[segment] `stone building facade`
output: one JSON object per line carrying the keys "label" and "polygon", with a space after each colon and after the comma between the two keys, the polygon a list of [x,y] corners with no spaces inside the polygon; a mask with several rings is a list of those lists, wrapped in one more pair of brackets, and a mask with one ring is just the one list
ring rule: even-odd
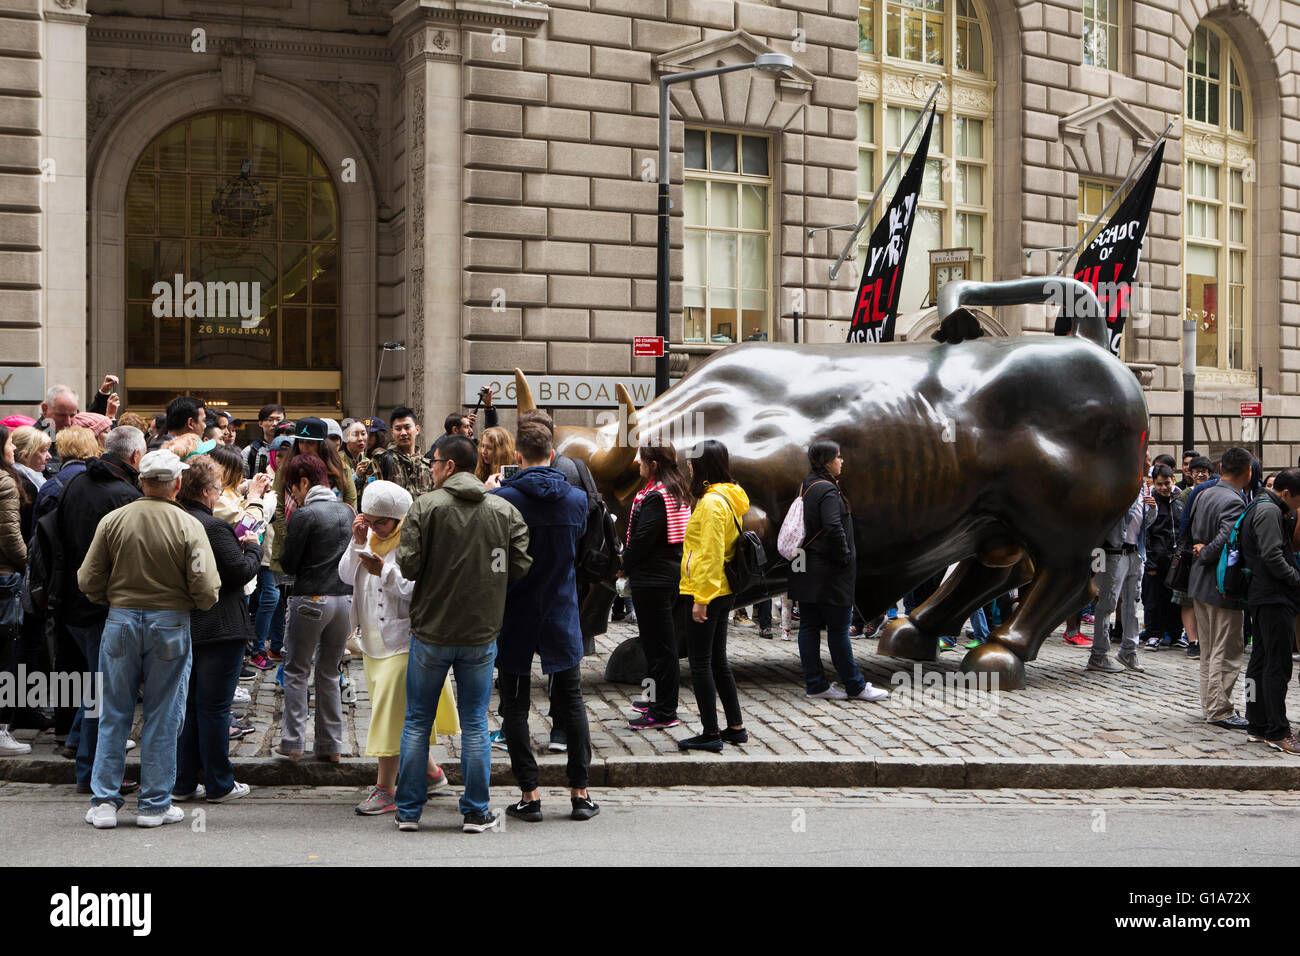
{"label": "stone building facade", "polygon": [[[678,371],[732,341],[757,336],[801,340],[840,341],[856,287],[854,267],[827,275],[849,230],[821,230],[854,221],[936,80],[942,131],[908,270],[920,296],[929,248],[972,247],[979,276],[1002,278],[1053,271],[1056,247],[1073,243],[1158,134],[1173,120],[1140,277],[1149,289],[1150,321],[1128,333],[1123,354],[1147,387],[1156,449],[1171,450],[1180,440],[1182,317],[1199,320],[1198,443],[1238,438],[1237,401],[1255,397],[1255,366],[1263,366],[1269,466],[1294,461],[1300,440],[1300,109],[1292,58],[1300,47],[1300,2],[1286,0],[557,0],[262,0],[0,0],[0,365],[44,368],[44,380],[91,387],[104,370],[123,375],[127,406],[149,407],[182,389],[247,410],[274,396],[299,412],[369,415],[377,376],[379,412],[406,401],[432,422],[516,366],[558,382],[652,376],[652,360],[632,357],[631,337],[653,333],[657,77],[786,52],[796,66],[780,76],[749,70],[673,87],[672,336]],[[260,279],[253,317],[227,323],[182,311],[182,298],[154,290],[177,276],[205,284]],[[995,310],[990,331],[1015,335],[1049,328],[1042,308]],[[927,335],[936,317],[917,300],[899,325],[906,337]],[[559,420],[589,420],[604,399],[574,400]]]}

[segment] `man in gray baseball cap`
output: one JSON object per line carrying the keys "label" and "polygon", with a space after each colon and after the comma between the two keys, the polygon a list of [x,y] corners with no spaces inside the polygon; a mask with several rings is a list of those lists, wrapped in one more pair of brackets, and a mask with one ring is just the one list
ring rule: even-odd
{"label": "man in gray baseball cap", "polygon": [[176,775],[177,739],[184,710],[191,661],[190,610],[211,608],[217,600],[221,583],[204,526],[176,502],[182,472],[189,468],[171,452],[159,450],[143,455],[137,467],[143,496],[107,514],[99,524],[76,580],[89,601],[110,607],[100,643],[101,710],[91,782],[92,799],[84,820],[99,829],[115,827],[123,798],[119,788],[125,767],[126,741],[133,719],[138,688],[143,687],[144,727],[141,742],[141,783],[137,824],[147,828],[180,821],[184,814],[170,803]]}

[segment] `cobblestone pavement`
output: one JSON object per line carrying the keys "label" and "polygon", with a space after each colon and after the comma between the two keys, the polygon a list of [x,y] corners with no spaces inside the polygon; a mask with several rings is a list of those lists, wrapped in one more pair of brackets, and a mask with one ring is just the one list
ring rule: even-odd
{"label": "cobblestone pavement", "polygon": [[[1247,744],[1243,735],[1204,724],[1198,704],[1198,663],[1179,650],[1140,651],[1145,673],[1104,674],[1084,671],[1088,650],[1065,645],[1058,630],[1027,669],[1027,687],[1017,691],[974,691],[957,684],[962,649],[944,653],[937,664],[914,665],[877,655],[875,639],[854,640],[854,653],[867,679],[893,693],[887,703],[811,700],[804,696],[796,642],[759,639],[756,628],[732,627],[728,651],[750,740],[727,751],[761,757],[966,758],[1086,758],[1100,760],[1207,758],[1289,762],[1296,760],[1258,744]],[[614,684],[604,679],[604,666],[613,647],[636,633],[635,626],[619,623],[597,641],[599,653],[583,662],[583,682],[595,756],[603,758],[677,756],[676,740],[700,730],[687,662],[681,661],[681,726],[667,731],[634,731],[627,726],[631,700],[642,692],[639,686]],[[231,745],[231,758],[272,757],[283,703],[271,669],[243,685],[254,697],[247,711],[258,731]],[[359,657],[344,665],[359,689],[356,704],[345,706],[346,755],[363,756],[371,708]],[[534,671],[532,730],[536,750],[544,752],[549,732],[544,680]],[[33,758],[50,756],[52,737],[47,732],[34,740]],[[1292,714],[1300,714],[1300,693],[1293,682],[1288,698]],[[440,748],[454,758],[457,738],[442,738]],[[1237,683],[1238,708],[1244,710],[1244,678]],[[493,703],[490,726],[500,726]],[[835,677],[827,655],[823,653],[829,677]],[[31,732],[19,731],[18,738],[31,740]],[[547,762],[562,762],[563,756],[547,756]]]}

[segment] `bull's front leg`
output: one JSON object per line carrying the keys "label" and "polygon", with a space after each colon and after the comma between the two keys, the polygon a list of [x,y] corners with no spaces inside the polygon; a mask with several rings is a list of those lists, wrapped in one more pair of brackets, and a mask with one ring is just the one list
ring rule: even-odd
{"label": "bull's front leg", "polygon": [[1057,624],[1084,604],[1091,590],[1089,559],[1086,555],[1082,560],[1063,565],[1036,566],[1031,587],[1021,590],[1020,603],[1010,618],[991,635],[988,642],[968,652],[961,664],[962,671],[999,675],[999,689],[1017,689],[1024,686],[1026,662],[1036,658],[1038,649]]}
{"label": "bull's front leg", "polygon": [[1027,578],[1027,568],[1022,570],[1020,563],[1007,568],[1003,555],[999,554],[963,560],[932,595],[906,618],[890,622],[883,631],[879,645],[879,653],[909,660],[932,661],[937,659],[939,638],[959,632],[963,623],[975,609]]}

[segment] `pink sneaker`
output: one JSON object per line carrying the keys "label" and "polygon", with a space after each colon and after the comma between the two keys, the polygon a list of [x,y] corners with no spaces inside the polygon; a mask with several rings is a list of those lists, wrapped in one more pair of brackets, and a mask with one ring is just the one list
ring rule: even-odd
{"label": "pink sneaker", "polygon": [[265,653],[258,653],[249,660],[249,665],[259,670],[265,670],[270,669],[274,665]]}

